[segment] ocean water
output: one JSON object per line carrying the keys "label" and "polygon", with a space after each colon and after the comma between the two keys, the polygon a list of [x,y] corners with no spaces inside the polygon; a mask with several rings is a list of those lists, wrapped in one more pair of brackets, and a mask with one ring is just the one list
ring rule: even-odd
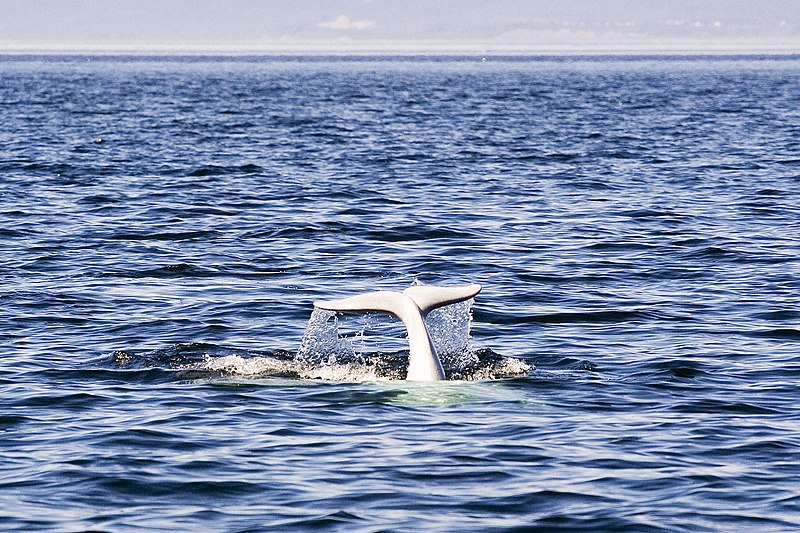
{"label": "ocean water", "polygon": [[[0,529],[7,531],[688,531],[791,531],[800,523],[800,57],[330,57],[235,57],[1,56],[0,72]],[[426,384],[400,381],[407,358],[403,329],[388,317],[312,315],[313,301],[377,289],[401,290],[417,282],[444,285],[480,282],[484,291],[472,302],[445,309],[433,336],[445,349],[452,381]],[[297,354],[311,334],[324,342],[323,355]]]}

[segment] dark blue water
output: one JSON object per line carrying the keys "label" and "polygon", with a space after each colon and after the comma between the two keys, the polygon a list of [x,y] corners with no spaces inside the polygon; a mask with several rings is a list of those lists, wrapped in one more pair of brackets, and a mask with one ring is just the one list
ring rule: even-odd
{"label": "dark blue water", "polygon": [[[800,526],[800,57],[592,58],[181,58],[3,56],[0,67],[0,529],[27,531],[252,531],[285,530],[393,531],[789,531]],[[291,369],[315,301],[378,288],[401,290],[416,281],[433,284],[481,283],[485,288],[474,303],[470,353],[484,364],[522,360],[515,374],[428,384],[351,379],[354,374],[305,375]],[[368,359],[404,365],[402,332],[389,323],[354,363]]]}

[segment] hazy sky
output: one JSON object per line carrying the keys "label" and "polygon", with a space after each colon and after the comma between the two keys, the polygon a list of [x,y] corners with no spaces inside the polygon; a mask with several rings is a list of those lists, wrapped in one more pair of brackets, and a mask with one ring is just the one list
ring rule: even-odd
{"label": "hazy sky", "polygon": [[116,46],[141,47],[234,47],[275,48],[386,49],[410,47],[481,49],[524,49],[533,51],[549,47],[610,47],[631,48],[654,46],[701,48],[708,47],[774,48],[800,51],[800,0],[307,0],[0,0],[0,47],[93,47]]}

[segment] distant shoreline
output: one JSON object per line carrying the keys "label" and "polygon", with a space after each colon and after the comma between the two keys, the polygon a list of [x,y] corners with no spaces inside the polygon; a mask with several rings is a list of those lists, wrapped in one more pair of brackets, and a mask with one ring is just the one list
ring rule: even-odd
{"label": "distant shoreline", "polygon": [[305,43],[267,44],[241,43],[230,44],[218,43],[177,44],[171,43],[86,43],[64,44],[40,43],[0,43],[0,55],[86,55],[109,56],[123,55],[150,56],[218,56],[467,56],[472,57],[529,56],[658,56],[737,55],[741,56],[768,55],[783,56],[800,54],[800,43],[759,43],[745,42],[711,43],[707,42],[658,42],[593,44],[567,43],[456,43],[437,42],[425,43],[338,43],[330,45],[319,43]]}

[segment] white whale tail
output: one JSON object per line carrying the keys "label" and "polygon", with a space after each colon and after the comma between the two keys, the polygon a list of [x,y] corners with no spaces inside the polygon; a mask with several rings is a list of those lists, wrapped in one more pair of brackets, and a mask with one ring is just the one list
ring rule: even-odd
{"label": "white whale tail", "polygon": [[376,291],[338,300],[314,302],[314,306],[320,309],[335,311],[378,312],[387,312],[399,318],[405,324],[408,334],[410,353],[407,379],[418,381],[434,381],[446,379],[445,375],[424,321],[425,316],[431,311],[440,307],[465,301],[480,293],[481,287],[478,283],[457,287],[440,287],[421,285],[409,287],[401,293],[392,291]]}

